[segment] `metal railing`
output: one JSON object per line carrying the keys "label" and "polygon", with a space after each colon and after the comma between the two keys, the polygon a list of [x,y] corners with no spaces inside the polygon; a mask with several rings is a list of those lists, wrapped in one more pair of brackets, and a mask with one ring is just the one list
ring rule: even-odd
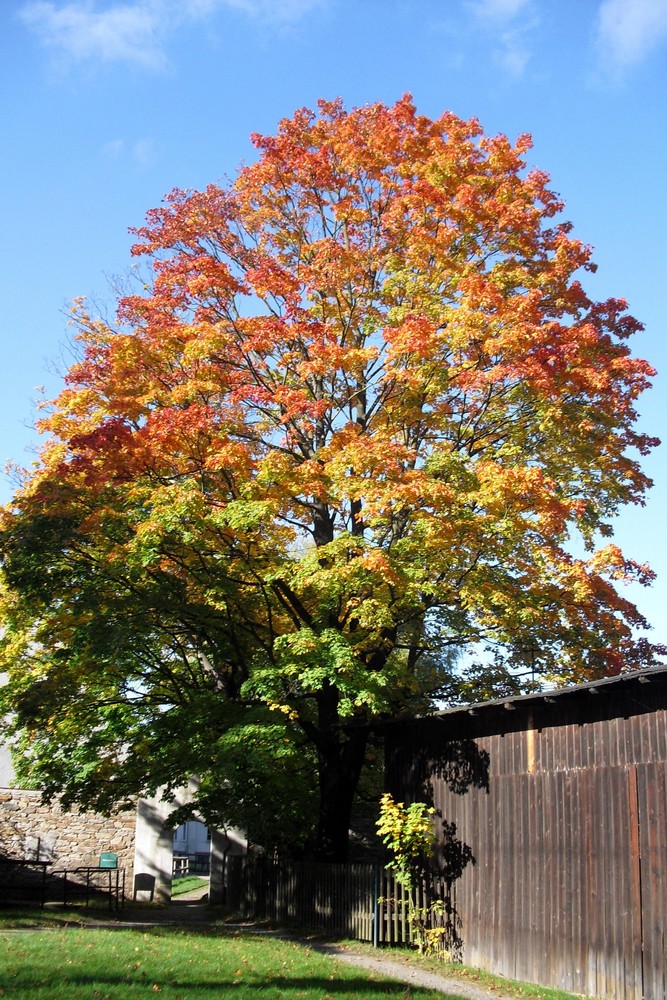
{"label": "metal railing", "polygon": [[84,901],[86,908],[92,902],[107,901],[110,910],[118,910],[124,906],[125,892],[125,869],[94,866],[82,866],[72,869],[53,869],[50,862],[21,859],[0,858],[0,903],[7,905],[14,904],[36,903],[43,907],[46,902],[61,903],[65,906]]}
{"label": "metal railing", "polygon": [[49,862],[24,859],[0,858],[0,903],[6,904],[18,902],[37,902],[42,908],[46,900],[48,867]]}
{"label": "metal railing", "polygon": [[49,901],[62,902],[64,906],[83,901],[87,908],[91,902],[107,900],[109,910],[118,910],[124,907],[125,895],[125,869],[94,866],[82,866],[72,869],[55,870],[49,873]]}

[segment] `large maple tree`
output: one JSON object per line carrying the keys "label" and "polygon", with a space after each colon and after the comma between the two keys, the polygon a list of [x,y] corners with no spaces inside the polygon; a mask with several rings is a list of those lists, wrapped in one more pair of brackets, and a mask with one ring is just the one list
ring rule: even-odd
{"label": "large maple tree", "polygon": [[348,111],[335,101],[282,121],[275,136],[253,136],[259,155],[230,186],[172,192],[136,233],[134,252],[150,273],[142,288],[120,300],[115,324],[93,317],[80,302],[73,311],[82,353],[41,425],[49,440],[3,517],[5,699],[24,738],[25,763],[49,790],[97,806],[198,772],[202,781],[200,812],[213,821],[243,821],[268,846],[306,841],[318,857],[342,858],[372,720],[427,707],[452,677],[447,650],[490,644],[511,659],[538,648],[540,672],[556,680],[585,679],[651,663],[656,650],[633,636],[646,624],[615,583],[651,575],[604,541],[619,506],[640,502],[649,483],[638,462],[654,442],[635,430],[635,400],[650,382],[651,367],[632,356],[626,342],[639,327],[621,300],[591,301],[579,280],[592,268],[590,249],[573,237],[545,174],[524,167],[530,138],[485,137],[476,121],[420,116],[407,96],[391,108],[378,104]]}

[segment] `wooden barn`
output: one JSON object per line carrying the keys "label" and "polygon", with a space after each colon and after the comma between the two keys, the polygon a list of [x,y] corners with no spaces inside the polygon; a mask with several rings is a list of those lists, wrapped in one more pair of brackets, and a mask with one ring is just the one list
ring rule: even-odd
{"label": "wooden barn", "polygon": [[387,732],[387,788],[403,803],[431,798],[439,813],[443,851],[453,836],[471,848],[474,859],[455,884],[454,897],[464,962],[508,976],[613,1000],[666,1000],[667,984],[667,669],[657,668],[565,689],[448,710],[435,716],[390,725]]}

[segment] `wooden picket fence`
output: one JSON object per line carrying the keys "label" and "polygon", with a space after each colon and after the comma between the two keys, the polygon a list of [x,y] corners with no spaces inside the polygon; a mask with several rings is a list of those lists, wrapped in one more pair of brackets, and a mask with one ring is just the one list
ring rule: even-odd
{"label": "wooden picket fence", "polygon": [[[376,864],[340,864],[293,862],[250,856],[227,858],[227,902],[242,918],[269,920],[283,925],[317,930],[375,944],[406,944],[412,942],[413,935],[409,920],[406,894],[391,872]],[[437,898],[445,900],[452,915],[451,900],[444,880],[434,877],[430,882],[419,887],[414,901],[418,907],[426,907],[428,901]]]}

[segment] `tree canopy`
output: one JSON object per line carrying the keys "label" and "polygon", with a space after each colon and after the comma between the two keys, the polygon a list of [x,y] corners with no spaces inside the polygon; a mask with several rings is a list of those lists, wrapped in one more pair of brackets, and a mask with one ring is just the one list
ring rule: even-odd
{"label": "tree canopy", "polygon": [[640,503],[649,484],[639,462],[655,442],[636,430],[636,401],[654,372],[627,347],[638,326],[621,299],[592,302],[580,281],[593,266],[590,249],[574,238],[544,172],[525,170],[530,138],[485,137],[477,121],[420,116],[407,96],[391,107],[377,104],[347,111],[335,100],[282,121],[275,136],[252,136],[259,156],[226,187],[171,192],[137,231],[133,254],[149,268],[143,286],[120,298],[115,322],[93,316],[82,301],[72,311],[81,353],[41,425],[47,443],[2,518],[5,700],[24,739],[25,765],[52,791],[97,806],[198,773],[208,819],[245,822],[254,838],[267,845],[307,843],[320,857],[343,857],[354,796],[374,719],[425,709],[453,683],[451,652],[487,643],[508,664],[537,649],[537,672],[556,681],[582,680],[652,663],[656,650],[634,633],[647,624],[616,585],[630,579],[648,583],[652,574],[608,542],[613,518],[623,505]]}

